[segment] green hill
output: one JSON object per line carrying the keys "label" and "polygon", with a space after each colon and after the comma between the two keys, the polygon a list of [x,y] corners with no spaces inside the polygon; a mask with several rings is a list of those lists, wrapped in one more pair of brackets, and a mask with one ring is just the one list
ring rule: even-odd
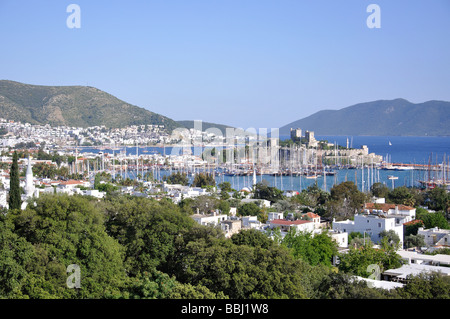
{"label": "green hill", "polygon": [[181,125],[171,119],[125,102],[105,92],[93,87],[85,86],[50,86],[32,85],[6,80],[0,80],[0,117],[15,121],[26,122],[33,124],[49,124],[53,126],[62,125],[84,127],[104,125],[113,128],[124,127],[130,125],[141,125],[145,124],[162,125],[170,131]]}
{"label": "green hill", "polygon": [[397,99],[393,100],[381,100],[358,104],[338,110],[328,110],[320,111],[310,116],[290,123],[280,128],[280,135],[289,135],[290,128],[300,128],[304,131],[307,130],[314,131],[316,135],[350,135],[389,136],[450,136],[450,102],[440,101],[429,101],[422,103],[415,104],[403,99]]}

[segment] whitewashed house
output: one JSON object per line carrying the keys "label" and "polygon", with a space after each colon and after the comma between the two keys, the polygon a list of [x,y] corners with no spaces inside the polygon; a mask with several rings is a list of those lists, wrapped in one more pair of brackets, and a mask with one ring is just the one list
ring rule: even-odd
{"label": "whitewashed house", "polygon": [[450,230],[448,229],[441,229],[437,227],[429,229],[425,229],[422,227],[420,227],[417,234],[423,236],[425,242],[427,246],[444,248],[446,247],[450,247]]}
{"label": "whitewashed house", "polygon": [[258,229],[261,227],[261,223],[262,222],[258,221],[257,216],[243,216],[241,219],[242,224],[242,228],[251,229]]}
{"label": "whitewashed house", "polygon": [[268,221],[270,221],[278,219],[282,219],[284,218],[284,214],[281,212],[269,212],[268,215]]}
{"label": "whitewashed house", "polygon": [[294,230],[298,232],[313,232],[315,228],[313,222],[308,220],[293,220],[295,221],[280,219],[274,219],[269,222],[269,225],[271,229],[276,228],[274,227],[280,228],[281,232],[287,233],[292,230]]}
{"label": "whitewashed house", "polygon": [[403,244],[403,224],[396,224],[396,217],[391,217],[381,216],[373,214],[356,214],[353,221],[348,220],[342,221],[338,221],[333,220],[332,226],[332,230],[349,233],[354,232],[358,232],[364,235],[369,237],[373,243],[379,243],[381,239],[381,235],[380,234],[384,231],[388,231],[393,230],[397,234],[400,239],[400,244],[402,248]]}
{"label": "whitewashed house", "polygon": [[381,203],[366,203],[364,206],[364,213],[369,214],[373,214],[382,215],[395,218],[396,224],[403,224],[411,221],[415,219],[416,213],[416,209],[412,207],[404,205],[391,204]]}
{"label": "whitewashed house", "polygon": [[195,214],[190,216],[195,220],[195,221],[201,225],[211,225],[215,226],[224,221],[228,219],[228,216],[224,214],[217,214],[216,212],[212,212],[214,213],[208,215],[202,214]]}

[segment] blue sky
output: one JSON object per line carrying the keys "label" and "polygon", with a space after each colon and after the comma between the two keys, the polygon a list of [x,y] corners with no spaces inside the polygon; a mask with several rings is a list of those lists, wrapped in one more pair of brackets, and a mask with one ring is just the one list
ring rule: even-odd
{"label": "blue sky", "polygon": [[[130,1],[70,0],[38,1],[0,0],[0,78],[33,84],[52,85],[90,85],[108,92],[125,101],[178,120],[191,119],[227,124],[244,128],[279,127],[323,109],[338,109],[358,103],[382,99],[404,98],[416,103],[431,100],[450,100],[450,1],[446,0],[370,0],[331,0],[327,1],[285,0],[172,0]],[[66,7],[73,2],[81,7],[81,29],[68,29]],[[381,9],[381,29],[368,29],[366,7],[372,3],[378,4]]]}

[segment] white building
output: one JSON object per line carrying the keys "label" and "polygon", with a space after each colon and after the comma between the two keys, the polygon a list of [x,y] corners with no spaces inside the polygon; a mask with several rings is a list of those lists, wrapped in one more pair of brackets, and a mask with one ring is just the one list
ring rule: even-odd
{"label": "white building", "polygon": [[211,225],[215,226],[224,221],[228,219],[228,216],[224,214],[218,214],[214,212],[209,215],[199,214],[190,215],[195,221],[201,225]]}
{"label": "white building", "polygon": [[400,250],[397,252],[407,264],[413,264],[436,265],[445,265],[450,266],[450,255],[438,254],[434,255],[430,255],[419,253],[415,251]]}
{"label": "white building", "polygon": [[261,222],[257,220],[257,216],[243,216],[241,219],[242,224],[242,228],[253,229],[257,229],[261,227]]}
{"label": "white building", "polygon": [[339,248],[347,248],[348,246],[348,233],[334,230],[329,230],[321,228],[322,229],[317,229],[313,232],[316,233],[320,233],[324,231],[328,233],[328,234],[337,244]]}
{"label": "white building", "polygon": [[283,233],[287,233],[291,230],[294,230],[298,232],[313,232],[315,228],[313,222],[308,220],[295,220],[295,221],[280,219],[275,219],[271,221],[270,220],[269,225],[272,229],[276,227],[280,228],[281,232]]}
{"label": "white building", "polygon": [[362,214],[356,214],[353,221],[348,220],[336,222],[334,219],[332,227],[335,230],[349,233],[354,232],[358,232],[366,236],[369,236],[372,242],[379,243],[381,238],[380,233],[392,230],[397,234],[400,239],[400,245],[403,246],[403,224],[414,220],[416,215],[416,209],[410,206],[393,204],[386,204],[382,199],[373,203],[365,203]]}
{"label": "white building", "polygon": [[421,226],[418,230],[418,235],[422,235],[427,246],[442,247],[450,247],[450,230],[446,229],[441,229],[437,227],[429,229],[425,229]]}
{"label": "white building", "polygon": [[382,273],[382,280],[399,282],[403,283],[407,282],[408,276],[416,276],[423,273],[428,273],[438,272],[445,276],[450,276],[450,267],[435,266],[431,265],[419,264],[407,264],[395,269],[388,269]]}
{"label": "white building", "polygon": [[411,221],[415,219],[416,213],[416,209],[412,207],[404,205],[391,204],[381,203],[366,203],[364,206],[364,213],[368,214],[372,214],[383,215],[389,217],[394,217],[396,220],[396,224],[403,224]]}
{"label": "white building", "polygon": [[82,191],[82,194],[88,196],[92,196],[96,198],[102,198],[104,197],[106,193],[104,192],[100,192],[99,190],[95,189],[88,189],[90,190],[86,190]]}
{"label": "white building", "polygon": [[174,203],[179,203],[182,199],[187,198],[193,198],[204,195],[209,195],[210,193],[207,189],[199,187],[194,187],[186,186],[178,184],[170,184],[164,183],[163,186],[163,191],[167,193],[172,199]]}
{"label": "white building", "polygon": [[0,207],[4,207],[8,208],[9,206],[8,201],[7,203],[7,199],[8,191],[4,190],[0,190]]}
{"label": "white building", "polygon": [[81,191],[79,187],[90,187],[90,183],[87,181],[67,180],[69,181],[63,181],[59,183],[56,189],[57,194],[58,193],[64,193],[69,195],[73,195],[77,193],[81,195]]}
{"label": "white building", "polygon": [[379,243],[381,239],[380,234],[384,231],[388,231],[393,230],[397,234],[400,239],[400,244],[402,248],[403,244],[403,224],[396,224],[396,217],[388,217],[379,215],[371,214],[356,214],[353,221],[348,220],[336,222],[334,219],[332,225],[333,230],[349,233],[354,232],[358,232],[364,235],[369,237],[373,243]]}
{"label": "white building", "polygon": [[321,228],[321,223],[320,216],[316,214],[311,212],[308,212],[302,215],[302,219],[311,220],[314,224],[314,228],[319,229],[317,228]]}
{"label": "white building", "polygon": [[284,217],[283,213],[281,212],[269,212],[268,215],[268,221],[271,221],[277,219],[283,219]]}
{"label": "white building", "polygon": [[220,226],[226,238],[229,238],[234,234],[238,233],[242,228],[241,220],[236,220],[228,219],[220,222]]}

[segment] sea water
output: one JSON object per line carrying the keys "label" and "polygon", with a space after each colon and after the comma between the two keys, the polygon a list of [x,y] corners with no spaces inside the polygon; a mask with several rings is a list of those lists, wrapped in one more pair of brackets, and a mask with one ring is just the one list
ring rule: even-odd
{"label": "sea water", "polygon": [[[370,152],[381,156],[390,163],[419,164],[427,166],[447,163],[450,156],[450,137],[440,137],[366,136],[316,136],[316,140],[326,140],[330,143],[334,143],[346,147],[348,142],[348,147],[359,148],[363,145],[367,146]],[[257,183],[264,180],[270,185],[285,191],[289,190],[300,191],[316,183],[321,188],[328,191],[335,185],[345,181],[353,181],[361,191],[368,191],[373,183],[378,182],[385,184],[390,188],[401,186],[420,186],[419,181],[442,178],[443,172],[421,170],[393,171],[367,168],[361,169],[338,169],[335,176],[321,176],[314,179],[309,179],[304,176],[282,176],[260,175],[256,176]],[[229,182],[233,188],[239,190],[253,187],[253,176],[238,176],[216,175],[216,183]],[[153,147],[139,147],[138,154],[145,154],[158,153],[168,155],[177,150],[170,147],[163,148]],[[121,148],[126,151],[127,155],[136,155],[136,147]],[[158,171],[158,178],[171,174],[171,170]],[[79,152],[99,152],[100,150],[93,148],[84,148]],[[127,177],[135,178],[135,172],[129,172]],[[112,150],[105,149],[101,151],[112,154]],[[282,140],[290,137],[281,136]],[[190,182],[194,178],[190,176]]]}

